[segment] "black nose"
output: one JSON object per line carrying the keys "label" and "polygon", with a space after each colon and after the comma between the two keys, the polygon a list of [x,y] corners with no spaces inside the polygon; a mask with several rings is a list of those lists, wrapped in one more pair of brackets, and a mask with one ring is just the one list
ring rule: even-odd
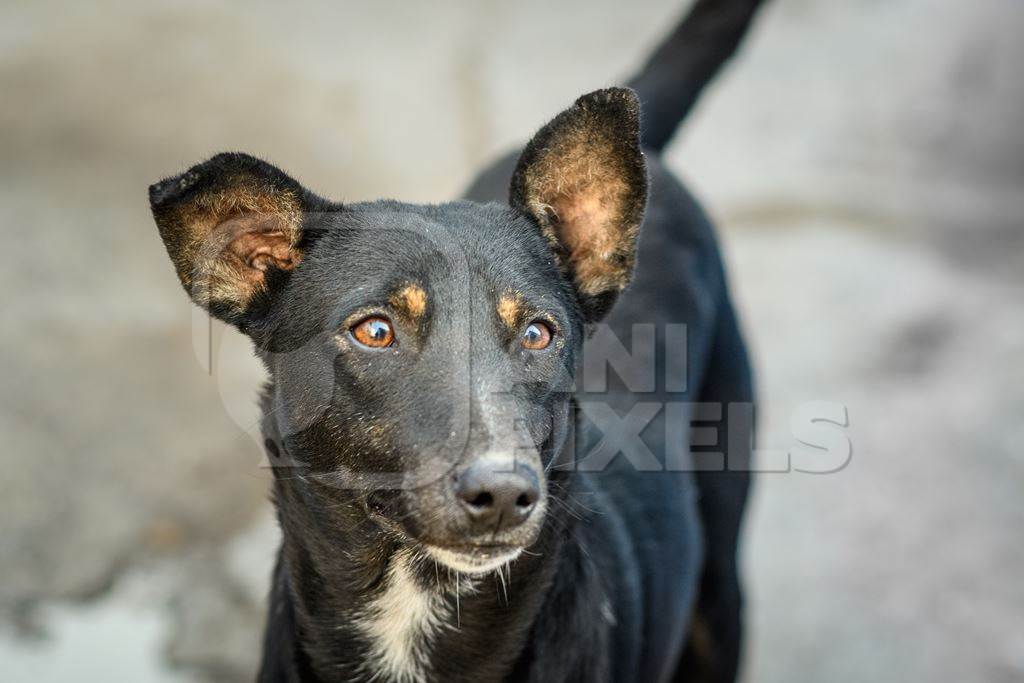
{"label": "black nose", "polygon": [[520,525],[530,516],[540,495],[537,474],[526,465],[518,464],[504,472],[501,466],[483,459],[468,467],[456,480],[454,492],[470,519],[475,531],[496,533]]}

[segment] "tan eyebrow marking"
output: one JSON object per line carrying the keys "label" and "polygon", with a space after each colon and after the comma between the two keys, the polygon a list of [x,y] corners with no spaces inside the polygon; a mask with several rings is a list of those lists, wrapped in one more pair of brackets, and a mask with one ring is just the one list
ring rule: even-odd
{"label": "tan eyebrow marking", "polygon": [[524,309],[522,297],[516,293],[506,293],[501,296],[497,303],[496,309],[498,316],[507,327],[514,330],[518,325]]}
{"label": "tan eyebrow marking", "polygon": [[415,323],[421,319],[426,311],[427,297],[425,290],[417,284],[408,284],[390,297],[390,304],[411,321]]}

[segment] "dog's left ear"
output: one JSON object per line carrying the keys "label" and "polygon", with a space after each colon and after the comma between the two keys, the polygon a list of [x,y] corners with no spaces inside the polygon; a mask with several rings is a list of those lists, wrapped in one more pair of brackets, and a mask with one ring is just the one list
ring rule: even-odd
{"label": "dog's left ear", "polygon": [[618,294],[629,282],[634,266],[638,234],[647,200],[647,174],[639,139],[639,101],[634,91],[623,88],[611,88],[584,95],[540,130],[528,144],[520,157],[511,183],[510,204],[534,218],[553,248],[561,266],[572,280],[588,322],[596,321],[606,313]]}
{"label": "dog's left ear", "polygon": [[303,217],[315,198],[297,182],[272,165],[245,154],[224,153],[195,166],[181,175],[164,180],[149,187],[151,208],[162,238],[180,279],[193,301],[223,320],[243,328],[259,314],[260,304],[268,302],[282,275],[297,266],[303,256],[300,247]]}

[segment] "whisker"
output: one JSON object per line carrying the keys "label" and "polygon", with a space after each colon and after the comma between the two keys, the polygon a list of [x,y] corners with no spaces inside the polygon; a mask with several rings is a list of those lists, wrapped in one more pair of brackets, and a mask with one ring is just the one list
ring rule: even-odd
{"label": "whisker", "polygon": [[460,603],[459,580],[459,574],[460,573],[456,572],[455,577],[455,593],[456,615],[457,628],[461,631],[461,616]]}
{"label": "whisker", "polygon": [[501,565],[496,569],[496,575],[500,581],[503,595],[504,593],[504,603],[506,606],[509,604],[506,581]]}

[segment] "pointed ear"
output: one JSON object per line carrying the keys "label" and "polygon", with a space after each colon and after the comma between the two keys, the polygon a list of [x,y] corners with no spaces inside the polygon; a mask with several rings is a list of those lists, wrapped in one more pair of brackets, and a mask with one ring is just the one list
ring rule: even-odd
{"label": "pointed ear", "polygon": [[639,139],[639,100],[631,89],[611,88],[584,95],[540,130],[524,149],[512,178],[509,204],[534,218],[551,244],[563,269],[572,280],[585,313],[591,322],[603,316],[630,279],[635,260],[637,238],[647,200],[647,174]]}
{"label": "pointed ear", "polygon": [[225,321],[242,327],[282,272],[291,271],[301,260],[300,242],[303,214],[310,209],[311,195],[294,180],[275,167],[248,155],[228,153],[218,155],[178,176],[156,183],[149,188],[150,205],[158,228],[180,280],[193,301]]}

